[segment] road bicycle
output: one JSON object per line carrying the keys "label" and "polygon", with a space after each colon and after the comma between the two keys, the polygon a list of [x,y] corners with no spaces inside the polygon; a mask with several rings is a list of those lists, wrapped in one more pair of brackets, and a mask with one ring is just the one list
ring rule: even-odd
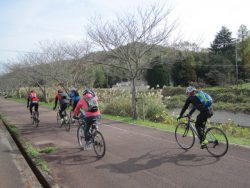
{"label": "road bicycle", "polygon": [[[228,146],[229,146],[227,137],[224,132],[220,129],[214,126],[208,127],[205,123],[204,134],[205,138],[208,142],[205,147],[210,154],[215,157],[220,157],[224,156],[227,152],[228,150]],[[195,140],[195,134],[199,140],[200,139],[198,135],[197,131],[195,127],[195,121],[191,119],[192,118],[186,115],[182,118],[186,118],[187,122],[179,122],[175,130],[175,138],[177,142],[178,145],[183,149],[187,150],[193,147]]]}
{"label": "road bicycle", "polygon": [[62,118],[63,116],[62,121],[59,113],[60,108],[60,106],[57,111],[57,123],[61,129],[62,126],[64,126],[66,131],[70,131],[70,127],[71,121],[70,116],[68,114],[67,109],[66,109],[60,113],[62,113]]}
{"label": "road bicycle", "polygon": [[32,112],[32,124],[34,124],[37,128],[40,121],[38,118],[38,112],[33,109]]}
{"label": "road bicycle", "polygon": [[[102,134],[99,130],[98,128],[100,124],[100,123],[97,118],[92,120],[89,132],[91,138],[90,139],[91,143],[98,158],[102,158],[105,154],[106,150],[106,146],[104,138]],[[77,131],[77,135],[79,146],[84,149],[85,141],[85,136],[84,132],[86,124],[86,123],[83,119],[82,122],[81,126],[80,124]]]}

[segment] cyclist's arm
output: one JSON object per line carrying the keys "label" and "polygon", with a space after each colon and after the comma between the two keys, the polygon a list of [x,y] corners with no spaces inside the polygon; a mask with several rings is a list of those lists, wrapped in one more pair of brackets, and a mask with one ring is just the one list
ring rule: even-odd
{"label": "cyclist's arm", "polygon": [[29,106],[30,100],[30,94],[27,98],[27,108]]}
{"label": "cyclist's arm", "polygon": [[186,110],[189,106],[191,102],[190,97],[188,98],[187,99],[180,113],[180,117],[182,117]]}
{"label": "cyclist's arm", "polygon": [[74,110],[74,115],[76,115],[76,117],[79,113],[81,108],[83,108],[83,105],[81,99],[77,104]]}
{"label": "cyclist's arm", "polygon": [[58,99],[57,95],[55,98],[54,107],[55,108],[56,108],[58,100]]}
{"label": "cyclist's arm", "polygon": [[197,107],[193,106],[189,113],[189,116],[191,116],[194,112],[196,109],[196,108]]}

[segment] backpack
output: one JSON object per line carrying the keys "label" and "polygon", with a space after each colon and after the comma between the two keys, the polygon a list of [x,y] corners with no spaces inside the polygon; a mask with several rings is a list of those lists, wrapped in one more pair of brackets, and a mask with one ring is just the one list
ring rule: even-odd
{"label": "backpack", "polygon": [[98,111],[98,104],[97,99],[94,95],[93,97],[85,97],[84,99],[86,102],[88,106],[88,108],[87,112],[94,112]]}
{"label": "backpack", "polygon": [[59,102],[61,103],[59,104],[67,105],[68,107],[69,103],[70,103],[68,98],[66,94],[64,93],[59,93],[60,97]]}
{"label": "backpack", "polygon": [[39,99],[36,94],[37,93],[31,93],[30,96],[32,102],[36,102],[40,100]]}
{"label": "backpack", "polygon": [[69,95],[69,96],[72,100],[74,102],[78,102],[80,99],[80,97],[77,91],[71,91]]}
{"label": "backpack", "polygon": [[205,107],[211,107],[211,106],[213,102],[213,101],[212,97],[205,92],[203,91],[198,91],[195,95]]}

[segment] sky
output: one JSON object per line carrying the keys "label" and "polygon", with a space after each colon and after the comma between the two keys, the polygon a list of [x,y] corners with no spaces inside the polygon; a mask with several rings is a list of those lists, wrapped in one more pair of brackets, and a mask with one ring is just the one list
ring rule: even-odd
{"label": "sky", "polygon": [[[95,16],[99,16],[106,20],[112,19],[116,14],[127,12],[133,12],[135,8],[142,5],[146,7],[158,0],[0,0],[0,73],[3,69],[2,64],[8,62],[27,52],[33,52],[38,50],[38,43],[42,41],[62,41],[69,42],[80,41],[86,37],[85,31],[91,17]],[[226,26],[232,33],[232,37],[236,37],[240,25],[246,25],[250,31],[250,13],[249,9],[250,5],[250,0],[161,0],[166,3],[173,9],[169,18],[178,21],[178,26],[175,33],[180,35],[184,41],[194,42],[198,43],[202,47],[209,47],[216,35],[220,30],[222,26]]]}

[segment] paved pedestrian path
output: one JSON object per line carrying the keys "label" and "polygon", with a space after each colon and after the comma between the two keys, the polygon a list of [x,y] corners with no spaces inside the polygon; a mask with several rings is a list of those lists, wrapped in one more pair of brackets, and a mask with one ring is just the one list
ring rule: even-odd
{"label": "paved pedestrian path", "polygon": [[30,168],[18,149],[9,133],[6,128],[3,124],[1,120],[0,121],[0,183],[1,181],[0,186],[2,188],[40,188],[41,186],[37,179]]}

